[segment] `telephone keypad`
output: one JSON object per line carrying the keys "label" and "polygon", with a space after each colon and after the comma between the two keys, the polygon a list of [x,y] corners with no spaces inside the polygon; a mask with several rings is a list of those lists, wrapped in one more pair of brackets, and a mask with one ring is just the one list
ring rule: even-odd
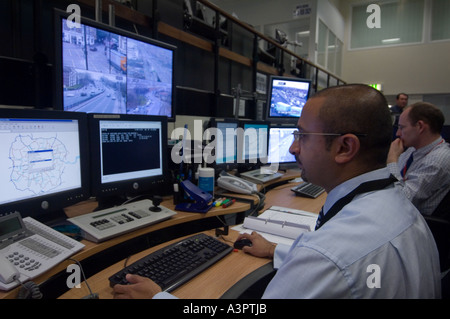
{"label": "telephone keypad", "polygon": [[41,263],[32,258],[16,251],[9,254],[7,257],[11,263],[15,266],[25,270],[30,271],[37,269],[42,265]]}

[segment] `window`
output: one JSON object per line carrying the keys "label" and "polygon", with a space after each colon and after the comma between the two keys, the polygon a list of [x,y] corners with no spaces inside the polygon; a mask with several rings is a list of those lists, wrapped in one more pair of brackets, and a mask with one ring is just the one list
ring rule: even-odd
{"label": "window", "polygon": [[[412,43],[422,43],[425,1],[423,0],[409,0],[407,1],[391,1],[379,2],[381,26],[380,28],[369,28],[366,21],[372,12],[367,12],[367,3],[353,6],[352,11],[351,34],[351,49],[385,46]],[[445,2],[448,8],[447,0],[436,2]],[[446,21],[447,29],[448,29],[448,21]]]}
{"label": "window", "polygon": [[450,39],[450,1],[446,0],[433,0],[432,5],[432,15],[431,38],[432,41],[437,40],[441,40]]}
{"label": "window", "polygon": [[340,76],[341,74],[342,48],[343,44],[329,28],[319,19],[319,26],[317,59],[317,63],[323,67],[330,72]]}

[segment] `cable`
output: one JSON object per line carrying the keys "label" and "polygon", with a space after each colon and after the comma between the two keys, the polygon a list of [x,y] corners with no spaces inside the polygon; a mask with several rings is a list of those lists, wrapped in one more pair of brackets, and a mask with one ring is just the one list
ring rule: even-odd
{"label": "cable", "polygon": [[129,260],[131,257],[131,255],[130,255],[125,259],[124,264],[124,266],[122,267],[126,268]]}
{"label": "cable", "polygon": [[83,298],[84,300],[85,298],[90,299],[94,298],[96,299],[98,298],[98,294],[93,293],[87,281],[87,279],[84,272],[83,268],[79,261],[76,260],[72,258],[68,258],[68,260],[74,261],[80,268],[84,281],[89,291],[89,295],[88,296]]}
{"label": "cable", "polygon": [[22,286],[19,291],[18,294],[17,299],[42,299],[43,295],[40,290],[38,285],[34,282],[30,281],[23,283],[17,278],[16,277],[16,281]]}

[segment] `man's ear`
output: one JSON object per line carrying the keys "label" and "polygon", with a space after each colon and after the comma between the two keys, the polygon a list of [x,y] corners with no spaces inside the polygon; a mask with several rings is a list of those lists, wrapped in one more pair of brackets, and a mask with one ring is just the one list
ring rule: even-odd
{"label": "man's ear", "polygon": [[419,120],[416,124],[418,127],[420,132],[422,133],[426,126],[427,126],[429,125],[425,122],[421,120]]}
{"label": "man's ear", "polygon": [[339,137],[335,140],[335,160],[337,164],[343,164],[348,162],[352,160],[360,150],[360,143],[359,139],[356,135],[352,134],[346,134]]}

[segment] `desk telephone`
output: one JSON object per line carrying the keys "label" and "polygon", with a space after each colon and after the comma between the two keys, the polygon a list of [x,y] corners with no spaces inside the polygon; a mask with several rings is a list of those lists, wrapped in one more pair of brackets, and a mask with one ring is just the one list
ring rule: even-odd
{"label": "desk telephone", "polygon": [[27,217],[22,219],[20,213],[16,212],[0,218],[0,290],[7,291],[28,280],[30,280],[40,275],[82,249],[85,245],[41,223],[30,217]]}
{"label": "desk telephone", "polygon": [[258,192],[256,184],[238,177],[234,176],[223,171],[217,180],[217,185],[222,188],[236,193],[245,194],[253,194]]}

